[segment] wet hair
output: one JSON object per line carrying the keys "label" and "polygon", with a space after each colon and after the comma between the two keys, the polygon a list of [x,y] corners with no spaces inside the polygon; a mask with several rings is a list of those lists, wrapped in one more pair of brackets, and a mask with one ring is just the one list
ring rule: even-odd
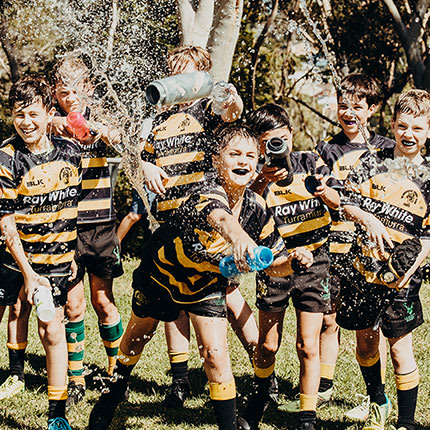
{"label": "wet hair", "polygon": [[398,97],[394,107],[393,120],[396,120],[399,114],[403,113],[411,115],[415,117],[426,116],[429,122],[430,120],[430,94],[426,90],[416,89],[412,89],[402,94]]}
{"label": "wet hair", "polygon": [[337,98],[338,102],[343,95],[350,96],[357,96],[360,100],[365,99],[369,107],[372,105],[377,105],[380,100],[380,92],[379,88],[375,79],[368,75],[364,73],[351,73],[346,76],[342,79],[341,84],[342,91],[339,89],[337,89]]}
{"label": "wet hair", "polygon": [[55,65],[52,71],[51,76],[52,85],[55,87],[59,85],[73,86],[80,82],[85,84],[90,82],[90,72],[84,61],[79,57],[67,56],[58,61]]}
{"label": "wet hair", "polygon": [[270,103],[272,104],[267,104],[250,113],[246,120],[247,125],[259,136],[265,133],[265,132],[284,127],[287,127],[289,131],[292,131],[292,125],[289,116],[284,108],[276,104]]}
{"label": "wet hair", "polygon": [[42,104],[48,112],[53,106],[53,95],[52,88],[44,77],[36,74],[32,74],[20,78],[11,88],[9,94],[9,105],[11,110],[18,106],[21,108],[25,108],[40,100]]}
{"label": "wet hair", "polygon": [[182,72],[185,68],[189,62],[193,62],[198,71],[209,71],[212,67],[212,60],[207,50],[202,48],[198,46],[184,45],[175,48],[169,52],[168,57],[168,67],[171,72],[176,71]]}
{"label": "wet hair", "polygon": [[239,124],[233,125],[226,125],[222,127],[218,130],[216,134],[216,138],[217,144],[214,151],[214,155],[218,155],[235,137],[239,137],[244,139],[251,140],[255,145],[258,152],[259,152],[258,138],[251,128],[245,125]]}

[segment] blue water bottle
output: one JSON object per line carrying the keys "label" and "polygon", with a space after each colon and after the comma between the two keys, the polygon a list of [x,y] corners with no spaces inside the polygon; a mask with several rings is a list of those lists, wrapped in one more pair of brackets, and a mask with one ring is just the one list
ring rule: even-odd
{"label": "blue water bottle", "polygon": [[[251,271],[257,271],[262,270],[268,267],[272,264],[273,260],[273,254],[270,248],[263,246],[259,246],[254,249],[254,258],[247,257],[247,261]],[[229,255],[221,259],[219,266],[221,274],[225,277],[230,277],[235,276],[241,273],[238,269],[235,263],[233,255]]]}

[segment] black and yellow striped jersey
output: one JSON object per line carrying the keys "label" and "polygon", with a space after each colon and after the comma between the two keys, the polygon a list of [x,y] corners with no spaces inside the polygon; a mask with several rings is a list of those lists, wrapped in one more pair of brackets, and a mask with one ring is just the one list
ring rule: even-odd
{"label": "black and yellow striped jersey", "polygon": [[[331,169],[335,178],[342,182],[346,179],[349,173],[359,162],[360,157],[370,148],[364,143],[352,143],[343,132],[343,131],[322,141],[315,147],[315,151]],[[329,240],[330,252],[336,254],[343,254],[348,252],[354,239],[355,227],[352,222],[341,220],[334,216],[332,222],[331,232]],[[394,147],[395,143],[392,139],[370,132],[369,145],[376,149]]]}
{"label": "black and yellow striped jersey", "polygon": [[[394,148],[387,148],[376,152],[370,152],[363,155],[358,166],[352,170],[345,183],[345,195],[342,203],[358,206],[362,209],[376,216],[387,229],[394,244],[398,244],[409,238],[415,237],[430,240],[430,181],[412,171],[404,172],[400,170],[396,171],[386,166],[394,157]],[[353,265],[369,284],[382,284],[376,275],[383,263],[388,257],[383,260],[379,257],[375,244],[370,243],[361,227],[358,227],[357,236],[351,251],[351,257],[354,261]],[[413,276],[409,287],[401,291],[397,297],[400,299],[417,295],[421,282],[419,271]],[[426,171],[427,178],[430,170],[430,163],[426,160],[420,167],[421,171]]]}
{"label": "black and yellow striped jersey", "polygon": [[[95,223],[112,221],[116,219],[113,200],[113,193],[109,168],[107,158],[107,146],[101,139],[90,145],[84,145],[76,140],[75,143],[80,147],[82,154],[82,189],[78,212],[78,224],[87,223]],[[90,119],[90,110],[88,107],[84,114],[85,119]],[[59,115],[65,114],[58,108]]]}
{"label": "black and yellow striped jersey", "polygon": [[[211,297],[210,295],[220,291],[226,286],[227,280],[220,274],[219,263],[224,256],[230,253],[230,245],[207,221],[207,217],[214,209],[221,209],[231,214],[227,198],[223,189],[220,185],[206,183],[200,191],[196,190],[183,204],[169,221],[163,224],[154,234],[149,245],[151,247],[152,261],[150,269],[143,260],[142,270],[149,270],[152,281],[157,285],[169,291],[173,301],[180,303],[195,303]],[[275,257],[286,253],[284,244],[275,227],[274,221],[268,211],[263,198],[246,188],[238,218],[239,222],[243,228],[256,243],[271,248]]]}
{"label": "black and yellow striped jersey", "polygon": [[220,117],[212,113],[210,99],[203,99],[179,112],[177,106],[166,112],[162,113],[155,118],[152,130],[142,152],[142,159],[157,165],[165,171],[169,177],[165,184],[166,192],[164,196],[157,196],[154,205],[154,216],[160,222],[166,221],[173,211],[178,208],[188,195],[191,188],[204,180],[204,174],[212,169],[211,154],[215,141],[213,137],[213,131],[220,123]]}
{"label": "black and yellow striped jersey", "polygon": [[[38,274],[45,276],[68,276],[76,245],[76,228],[82,176],[81,159],[81,151],[75,143],[69,140],[52,136],[53,149],[46,154],[34,154],[28,150],[21,138],[17,136],[4,141],[0,148],[0,215],[15,214],[16,225],[24,250],[31,265]],[[4,258],[4,265],[14,270],[19,270],[11,254],[7,251]]]}
{"label": "black and yellow striped jersey", "polygon": [[306,190],[304,180],[308,175],[319,174],[328,176],[327,185],[336,188],[340,188],[339,182],[332,176],[329,168],[315,152],[293,152],[290,156],[294,174],[293,182],[289,185],[283,187],[273,183],[268,186],[263,194],[269,210],[273,216],[277,227],[289,251],[302,245],[313,251],[327,242],[331,223],[331,217],[328,208],[319,197],[315,197]]}

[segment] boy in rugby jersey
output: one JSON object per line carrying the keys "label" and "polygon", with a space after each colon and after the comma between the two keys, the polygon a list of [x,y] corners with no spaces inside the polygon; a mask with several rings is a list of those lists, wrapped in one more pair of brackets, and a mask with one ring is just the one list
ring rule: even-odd
{"label": "boy in rugby jersey", "polygon": [[[422,281],[422,272],[420,266],[430,251],[430,163],[420,154],[430,134],[430,94],[424,90],[410,90],[399,96],[394,108],[392,127],[396,142],[395,148],[386,148],[376,152],[368,152],[361,157],[360,162],[350,173],[345,184],[346,194],[343,203],[345,214],[357,223],[359,228],[352,250],[354,276],[349,284],[342,287],[340,294],[340,306],[337,316],[337,321],[341,328],[356,330],[357,346],[357,357],[371,402],[369,415],[363,428],[367,430],[383,429],[391,409],[391,403],[385,393],[381,377],[378,345],[379,337],[378,325],[388,340],[395,374],[399,415],[395,428],[413,430],[419,378],[412,346],[412,331],[424,322],[419,293]],[[415,242],[410,239],[419,239],[420,246],[413,258],[409,258],[403,274],[393,264],[390,255],[406,244]]]}
{"label": "boy in rugby jersey", "polygon": [[174,321],[182,309],[188,312],[196,332],[204,368],[209,381],[209,391],[219,430],[236,430],[235,398],[236,394],[234,378],[231,371],[227,342],[227,320],[226,289],[229,281],[220,274],[219,262],[230,247],[239,270],[247,271],[246,254],[252,255],[256,244],[267,246],[272,250],[275,260],[265,272],[276,277],[292,273],[291,262],[295,259],[305,266],[312,264],[312,254],[304,249],[295,251],[287,256],[283,242],[275,228],[263,198],[246,187],[255,172],[259,150],[256,137],[250,130],[242,126],[225,127],[218,135],[219,153],[213,156],[219,178],[208,177],[195,188],[193,192],[178,210],[178,216],[172,217],[153,234],[144,254],[140,267],[134,272],[133,281],[134,292],[131,319],[121,342],[116,373],[90,415],[90,430],[106,430],[110,425],[115,409],[124,396],[132,369],[138,361],[145,344],[150,340],[160,320]]}
{"label": "boy in rugby jersey", "polygon": [[[84,341],[85,337],[84,326],[85,303],[83,278],[88,272],[92,304],[98,317],[100,334],[108,357],[107,375],[112,375],[120,339],[123,333],[122,321],[114,300],[113,289],[113,279],[122,275],[123,271],[120,256],[120,244],[116,232],[116,216],[113,204],[113,193],[107,158],[107,145],[114,145],[121,142],[118,131],[110,128],[106,125],[89,121],[89,126],[97,132],[78,143],[83,153],[82,163],[83,167],[82,190],[78,214],[78,235],[76,255],[75,259],[78,267],[78,274],[70,289],[66,311],[69,321],[66,328],[69,356],[69,405],[80,401],[85,393],[85,382],[83,372]],[[54,118],[54,134],[74,136],[67,126],[66,115],[73,111],[81,112],[87,120],[91,120],[91,112],[85,100],[93,94],[88,68],[79,57],[65,57],[55,65],[52,78],[59,115]]]}
{"label": "boy in rugby jersey", "polygon": [[[390,138],[380,135],[368,129],[368,122],[377,109],[380,98],[380,91],[376,82],[373,78],[363,73],[351,73],[342,79],[341,83],[342,91],[337,90],[337,110],[338,122],[342,129],[340,133],[325,139],[316,146],[315,150],[331,169],[333,174],[339,181],[343,182],[364,153],[371,147],[376,149],[394,146],[395,142]],[[354,223],[334,217],[330,233],[329,244],[331,265],[330,270],[333,308],[324,315],[324,328],[321,334],[321,378],[319,390],[319,405],[329,401],[333,392],[333,383],[334,371],[338,353],[340,336],[339,328],[335,321],[336,298],[343,283],[348,283],[349,273],[349,260],[346,256],[351,247],[354,237]],[[356,407],[346,412],[345,417],[356,420],[365,420],[368,412],[368,398],[364,398],[363,402]],[[384,380],[386,361],[386,341],[381,336],[381,357],[383,361],[382,371]]]}
{"label": "boy in rugby jersey", "polygon": [[65,417],[67,393],[67,348],[63,318],[76,241],[77,210],[81,184],[81,151],[72,141],[47,135],[55,113],[50,86],[43,78],[33,75],[19,79],[10,89],[9,100],[13,122],[17,135],[3,142],[0,148],[0,225],[8,248],[0,272],[0,306],[11,306],[16,302],[22,285],[25,299],[33,305],[33,295],[36,288],[48,288],[52,293],[55,306],[55,317],[47,322],[38,320],[39,334],[46,353],[49,404],[48,429],[71,429]]}
{"label": "boy in rugby jersey", "polygon": [[[182,105],[175,105],[170,109],[159,114],[154,120],[153,127],[142,152],[143,168],[147,188],[157,195],[153,205],[155,218],[160,222],[164,222],[171,217],[184,199],[188,197],[191,188],[202,181],[206,172],[212,171],[211,149],[214,145],[214,130],[223,123],[233,121],[241,115],[243,105],[233,86],[230,98],[225,105],[225,112],[220,116],[212,112],[211,99],[205,98]],[[188,363],[190,330],[189,319],[182,311],[177,321],[165,323],[165,330],[172,375],[172,383],[168,390],[164,404],[168,407],[181,407],[184,401],[190,394],[190,386],[188,378]],[[229,317],[236,332],[247,350],[251,356],[257,340],[257,326],[251,310],[237,288],[231,287],[228,296]],[[193,46],[181,46],[172,50],[168,56],[168,69],[172,75],[201,71],[209,71],[213,65],[210,56],[205,49]],[[235,323],[240,314],[247,315],[246,322],[240,325]]]}
{"label": "boy in rugby jersey", "polygon": [[[244,430],[257,430],[260,421],[269,402],[271,381],[274,377],[275,357],[281,343],[283,320],[290,297],[296,309],[297,323],[297,348],[300,364],[300,380],[299,429],[314,429],[316,418],[316,404],[320,372],[319,339],[324,314],[331,306],[328,272],[329,268],[329,260],[327,243],[331,220],[329,208],[335,209],[339,206],[340,198],[336,189],[339,185],[319,156],[312,152],[295,152],[290,155],[293,176],[290,185],[278,184],[280,180],[285,180],[288,173],[285,169],[275,169],[265,165],[251,187],[263,192],[266,203],[286,246],[290,251],[298,247],[304,247],[313,253],[313,263],[311,267],[301,270],[288,278],[272,278],[262,275],[257,276],[257,307],[259,311],[259,339],[254,358],[254,366],[256,390],[249,398],[247,406],[243,414],[239,419],[239,429]],[[253,112],[248,120],[259,134],[261,147],[264,150],[272,138],[282,139],[290,154],[292,149],[292,126],[286,111],[278,105],[268,104]],[[304,180],[310,175],[321,182],[315,190],[307,191]]]}

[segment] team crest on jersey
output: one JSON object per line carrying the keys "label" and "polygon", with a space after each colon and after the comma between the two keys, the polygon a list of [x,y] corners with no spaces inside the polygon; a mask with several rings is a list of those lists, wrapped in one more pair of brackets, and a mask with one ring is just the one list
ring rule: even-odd
{"label": "team crest on jersey", "polygon": [[70,181],[70,177],[71,177],[73,173],[71,168],[69,167],[66,167],[62,168],[59,174],[59,178],[64,184],[68,185]]}
{"label": "team crest on jersey", "polygon": [[412,205],[417,203],[418,199],[418,194],[416,191],[412,190],[408,190],[404,192],[401,197],[404,201],[404,205],[407,207],[409,207]]}

